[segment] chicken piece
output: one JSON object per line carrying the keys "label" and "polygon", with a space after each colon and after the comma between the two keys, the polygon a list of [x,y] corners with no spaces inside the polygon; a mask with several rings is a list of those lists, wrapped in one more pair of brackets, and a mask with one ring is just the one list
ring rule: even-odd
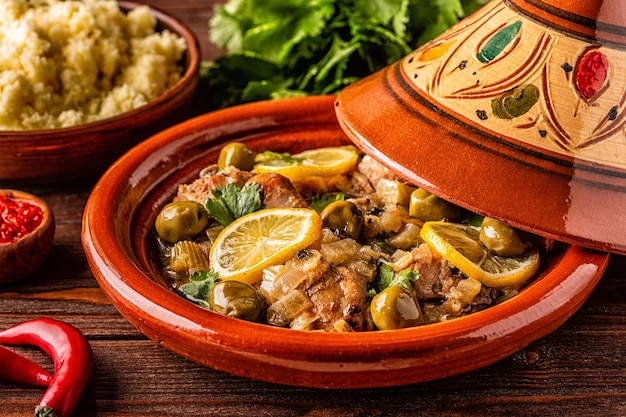
{"label": "chicken piece", "polygon": [[336,183],[336,189],[351,197],[360,197],[375,194],[375,188],[366,175],[357,171],[353,171],[350,175],[344,176],[344,181]]}
{"label": "chicken piece", "polygon": [[212,197],[211,191],[223,185],[232,184],[236,184],[242,187],[254,174],[247,171],[240,170],[234,167],[228,167],[212,175],[204,176],[195,180],[189,184],[183,184],[179,185],[174,201],[195,201],[203,205],[205,204],[208,198]]}
{"label": "chicken piece", "polygon": [[344,332],[349,331],[372,330],[372,325],[368,314],[366,284],[365,279],[348,267],[334,266],[324,276],[320,281],[306,290],[313,304],[312,311],[316,315],[316,320],[310,324],[310,330],[339,331]]}
{"label": "chicken piece", "polygon": [[444,298],[445,294],[454,286],[456,285],[461,278],[453,273],[453,271],[446,260],[428,244],[424,243],[412,250],[412,255],[413,261],[408,267],[419,272],[419,277],[415,282],[414,286],[417,292],[418,298],[426,300],[440,298]]}
{"label": "chicken piece", "polygon": [[357,167],[357,171],[365,175],[368,179],[372,186],[375,187],[381,179],[400,180],[400,177],[395,174],[390,170],[370,156],[365,154]]}
{"label": "chicken piece", "polygon": [[215,173],[208,170],[206,175],[202,176],[189,184],[183,184],[179,185],[177,194],[173,201],[196,201],[204,205],[207,199],[212,197],[212,191],[223,185],[234,184],[242,187],[249,183],[257,183],[260,187],[263,193],[263,202],[267,208],[280,207],[308,207],[308,205],[302,196],[298,194],[291,182],[285,177],[279,174],[273,173],[269,173],[255,174],[251,172],[238,169],[232,166]]}
{"label": "chicken piece", "polygon": [[297,288],[307,288],[320,280],[326,273],[330,267],[330,263],[323,258],[320,251],[313,249],[308,249],[299,252],[282,266],[276,266],[267,268],[264,272],[260,286],[260,290],[270,303],[274,303],[284,296],[290,291]]}
{"label": "chicken piece", "polygon": [[279,174],[273,173],[262,173],[253,176],[247,180],[247,183],[257,183],[260,187],[263,193],[263,202],[267,208],[288,207],[296,207],[305,208],[309,207],[307,203],[304,199],[297,191],[289,179]]}
{"label": "chicken piece", "polygon": [[381,179],[399,180],[398,176],[368,155],[365,155],[357,166],[357,169],[343,174],[325,177],[313,176],[298,180],[294,185],[300,194],[309,197],[316,195],[330,193],[339,191],[352,198],[358,198],[370,195],[375,195],[376,191],[376,186]]}
{"label": "chicken piece", "polygon": [[373,328],[367,306],[367,280],[353,269],[345,266],[332,265],[317,250],[309,249],[305,253],[295,257],[286,263],[286,271],[272,283],[263,281],[261,289],[270,299],[278,295],[268,309],[268,323],[283,326],[288,325],[292,328],[302,330],[346,331],[369,330]]}

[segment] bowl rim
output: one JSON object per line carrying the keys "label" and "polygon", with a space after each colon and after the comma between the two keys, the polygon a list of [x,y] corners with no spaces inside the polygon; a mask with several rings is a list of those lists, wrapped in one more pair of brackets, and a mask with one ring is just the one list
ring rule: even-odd
{"label": "bowl rim", "polygon": [[36,136],[44,141],[48,137],[54,137],[62,135],[84,134],[88,132],[96,132],[113,125],[121,124],[136,117],[140,113],[148,111],[152,108],[157,107],[177,96],[182,91],[186,89],[188,84],[194,80],[199,72],[201,57],[199,41],[194,32],[184,23],[172,15],[155,6],[128,0],[119,0],[118,5],[124,13],[141,6],[148,6],[151,14],[157,19],[157,26],[164,25],[186,41],[187,48],[183,57],[184,67],[184,72],[179,80],[162,94],[140,107],[103,119],[77,125],[59,128],[45,129],[0,131],[0,141],[11,141],[24,136]]}
{"label": "bowl rim", "polygon": [[[223,371],[272,382],[330,388],[398,385],[443,377],[478,368],[509,355],[536,339],[554,330],[576,311],[594,288],[608,263],[608,254],[567,245],[559,258],[543,274],[512,299],[472,315],[445,322],[402,330],[347,333],[320,333],[279,328],[226,317],[199,307],[157,282],[159,277],[151,276],[136,251],[137,244],[119,224],[120,218],[133,218],[139,209],[131,206],[119,207],[124,195],[143,187],[154,193],[172,173],[162,166],[175,158],[175,154],[190,132],[197,138],[203,130],[207,132],[203,140],[210,144],[220,135],[245,127],[254,131],[256,122],[271,131],[281,122],[273,119],[279,114],[281,119],[302,112],[308,112],[304,117],[315,117],[315,113],[333,114],[334,97],[322,96],[253,103],[208,113],[162,131],[131,149],[104,174],[93,189],[85,208],[81,235],[89,266],[104,291],[124,316],[141,331],[167,348],[196,361]],[[473,363],[438,372],[436,376],[411,374],[417,355],[424,351],[427,357],[437,351],[444,358],[454,352],[468,352],[497,341],[506,341],[506,346],[496,353],[487,352]],[[251,371],[240,364],[225,363],[217,359],[195,357],[188,345],[204,344],[219,354],[293,371],[293,376]],[[154,169],[160,170],[156,184],[140,185],[140,177]],[[375,382],[349,378],[357,375],[386,375]],[[101,209],[112,202],[114,206],[108,214]],[[235,333],[224,331],[234,326],[239,330]],[[307,124],[308,129],[315,129],[316,124]],[[302,372],[310,379],[300,380]],[[190,339],[181,344],[180,337]]]}

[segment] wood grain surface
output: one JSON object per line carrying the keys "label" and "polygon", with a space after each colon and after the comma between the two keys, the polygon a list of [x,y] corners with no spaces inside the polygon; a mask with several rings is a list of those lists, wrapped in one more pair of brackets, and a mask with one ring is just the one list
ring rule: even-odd
{"label": "wood grain surface", "polygon": [[[0,184],[1,188],[16,187],[36,194],[49,203],[56,217],[57,227],[54,244],[50,255],[40,270],[25,281],[0,289],[0,329],[34,317],[53,317],[75,325],[87,336],[94,350],[95,364],[91,380],[74,416],[369,416],[626,416],[626,257],[614,256],[604,277],[584,306],[559,329],[508,358],[480,370],[438,381],[393,388],[350,390],[323,390],[288,387],[243,379],[197,365],[163,348],[140,333],[119,314],[99,288],[87,265],[80,240],[82,210],[96,178],[79,182],[53,185]],[[221,52],[208,43],[207,33],[212,1],[157,0],[148,2],[172,13],[194,29],[201,43],[205,60],[214,57]],[[27,388],[0,382],[0,416],[30,416],[43,392],[41,388]],[[17,351],[36,360],[52,372],[52,363],[44,353],[33,348],[21,347]]]}

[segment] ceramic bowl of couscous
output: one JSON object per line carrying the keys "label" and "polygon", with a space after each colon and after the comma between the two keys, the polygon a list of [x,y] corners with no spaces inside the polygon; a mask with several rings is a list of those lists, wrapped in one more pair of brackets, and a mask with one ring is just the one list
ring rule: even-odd
{"label": "ceramic bowl of couscous", "polygon": [[168,125],[184,118],[187,105],[192,99],[197,84],[200,59],[198,42],[191,30],[173,17],[149,6],[131,2],[103,0],[71,1],[42,1],[8,0],[0,12],[0,130],[0,182],[58,182],[97,176],[126,150]]}

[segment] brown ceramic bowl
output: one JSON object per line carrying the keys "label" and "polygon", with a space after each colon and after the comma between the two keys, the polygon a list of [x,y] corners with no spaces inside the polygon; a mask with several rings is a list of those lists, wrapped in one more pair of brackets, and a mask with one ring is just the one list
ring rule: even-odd
{"label": "brown ceramic bowl", "polygon": [[[39,268],[47,256],[53,243],[55,228],[55,222],[53,214],[46,203],[39,198],[31,194],[18,190],[0,189],[0,196],[8,199],[23,200],[40,207],[43,212],[43,220],[32,232],[11,243],[0,243],[0,286],[10,284],[25,278]],[[0,207],[0,223],[3,223],[3,212]]]}
{"label": "brown ceramic bowl", "polygon": [[[54,182],[87,177],[101,174],[115,159],[135,144],[165,127],[164,123],[183,120],[182,110],[192,97],[197,84],[200,55],[198,42],[192,31],[176,19],[156,9],[150,9],[158,21],[157,30],[170,30],[185,39],[188,47],[183,63],[184,73],[180,80],[168,91],[145,106],[126,113],[103,120],[73,127],[46,130],[26,131],[0,131],[0,181],[25,182],[41,181]],[[128,11],[139,6],[139,3],[119,1],[121,9]]]}
{"label": "brown ceramic bowl", "polygon": [[122,314],[142,332],[165,347],[199,363],[240,376],[290,385],[331,388],[348,388],[390,386],[431,380],[476,369],[502,359],[557,328],[578,309],[593,289],[603,272],[610,255],[565,245],[544,263],[540,275],[515,297],[484,311],[448,322],[400,330],[344,334],[296,331],[229,318],[201,308],[178,295],[163,282],[155,252],[154,222],[157,212],[174,196],[177,185],[195,178],[203,167],[216,161],[220,147],[229,141],[245,141],[252,149],[296,152],[311,148],[349,143],[334,117],[333,97],[308,97],[250,104],[206,114],[159,133],[128,152],[106,172],[93,190],[84,213],[82,239],[89,265],[102,288]]}

